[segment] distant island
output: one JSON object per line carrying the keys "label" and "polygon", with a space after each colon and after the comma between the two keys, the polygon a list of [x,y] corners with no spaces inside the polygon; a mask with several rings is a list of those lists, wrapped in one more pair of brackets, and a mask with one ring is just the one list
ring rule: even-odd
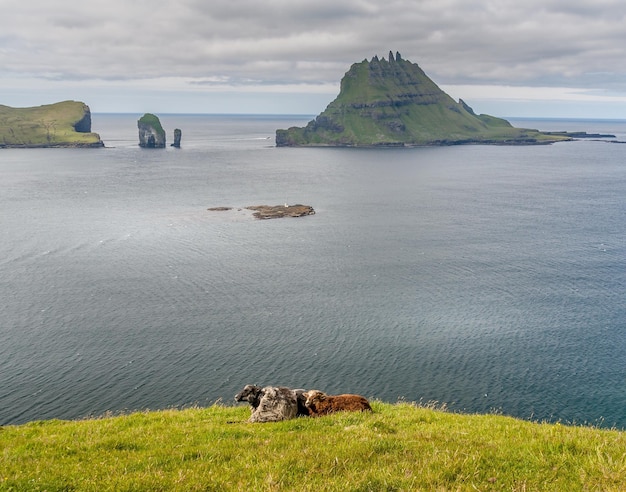
{"label": "distant island", "polygon": [[0,148],[39,148],[62,147],[84,147],[91,148],[105,146],[98,134],[91,132],[91,115],[89,107],[85,103],[74,101],[65,101],[52,104],[26,108],[13,108],[8,106],[0,105]]}
{"label": "distant island", "polygon": [[304,127],[294,127],[276,130],[276,143],[277,147],[290,146],[353,146],[357,147],[453,145],[464,144],[506,144],[517,145],[544,144],[574,139],[566,132],[551,133],[513,127],[507,120],[483,114],[477,115],[463,100],[455,101],[432,81],[417,64],[403,59],[399,53],[394,55],[390,51],[388,59],[375,57],[352,65],[341,81],[340,93],[322,113]]}

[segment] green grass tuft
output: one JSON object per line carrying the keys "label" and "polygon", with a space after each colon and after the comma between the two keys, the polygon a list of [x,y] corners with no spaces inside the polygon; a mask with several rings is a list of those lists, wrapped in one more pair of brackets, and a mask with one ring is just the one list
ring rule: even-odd
{"label": "green grass tuft", "polygon": [[157,132],[161,134],[165,133],[163,128],[159,119],[156,115],[149,113],[145,113],[138,121],[138,122],[152,127]]}
{"label": "green grass tuft", "polygon": [[277,423],[253,424],[245,422],[250,413],[248,408],[215,405],[207,408],[147,412],[83,421],[44,421],[0,428],[0,490],[153,491],[225,491],[248,490],[271,491],[329,491],[498,490],[517,491],[592,490],[617,491],[626,488],[626,433],[615,430],[527,422],[499,415],[458,415],[439,409],[405,403],[391,404],[373,401],[374,413],[342,413],[319,418],[301,418]]}

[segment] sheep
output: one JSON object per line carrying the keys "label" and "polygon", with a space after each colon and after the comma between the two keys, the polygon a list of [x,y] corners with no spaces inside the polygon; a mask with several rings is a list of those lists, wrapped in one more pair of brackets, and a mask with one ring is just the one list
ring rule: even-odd
{"label": "sheep", "polygon": [[256,409],[259,405],[262,394],[262,388],[257,386],[248,384],[243,389],[243,390],[235,395],[234,399],[239,402],[244,401],[248,401],[252,408],[252,410]]}
{"label": "sheep", "polygon": [[306,389],[296,389],[292,391],[296,394],[297,404],[297,416],[309,416],[310,414],[309,408],[306,405],[306,395],[305,397]]}
{"label": "sheep", "polygon": [[341,411],[373,411],[367,399],[362,396],[352,394],[332,395],[328,395],[321,391],[317,390],[311,390],[304,393],[306,400],[305,404],[309,411],[311,416],[317,416],[326,415],[330,413]]}
{"label": "sheep", "polygon": [[309,415],[308,409],[304,405],[304,390],[294,390],[284,387],[277,387],[269,386],[261,388],[254,385],[246,385],[242,391],[235,396],[235,401],[246,401],[250,404],[252,413],[248,422],[265,422],[285,420],[293,418],[299,415],[299,406],[302,405],[302,415]]}

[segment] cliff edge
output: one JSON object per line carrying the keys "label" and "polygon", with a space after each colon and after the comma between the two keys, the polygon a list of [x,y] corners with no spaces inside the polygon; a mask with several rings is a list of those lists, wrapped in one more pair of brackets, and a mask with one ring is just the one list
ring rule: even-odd
{"label": "cliff edge", "polygon": [[276,130],[276,146],[403,146],[468,144],[472,143],[493,144],[539,144],[572,139],[567,136],[551,135],[534,130],[515,128],[506,120],[488,115],[478,115],[462,100],[456,102],[430,79],[418,65],[402,58],[400,54],[390,52],[388,59],[375,57],[352,65],[341,81],[340,93],[322,113],[304,127],[295,127]]}

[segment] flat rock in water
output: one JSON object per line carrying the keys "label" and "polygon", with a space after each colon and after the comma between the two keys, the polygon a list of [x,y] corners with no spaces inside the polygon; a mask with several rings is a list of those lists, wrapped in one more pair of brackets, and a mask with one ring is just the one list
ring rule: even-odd
{"label": "flat rock in water", "polygon": [[284,204],[286,205],[277,205],[273,206],[265,205],[249,206],[245,208],[254,211],[253,216],[259,219],[269,219],[287,217],[298,217],[315,214],[314,210],[311,206],[298,204],[290,205]]}
{"label": "flat rock in water", "polygon": [[[253,211],[253,217],[260,219],[268,219],[288,217],[299,217],[316,214],[312,206],[299,204],[291,205],[284,204],[272,206],[268,205],[245,206],[244,209]],[[233,207],[227,206],[217,206],[208,208],[207,210],[213,212],[223,212],[233,210]],[[239,208],[237,210],[241,211],[243,209]]]}

